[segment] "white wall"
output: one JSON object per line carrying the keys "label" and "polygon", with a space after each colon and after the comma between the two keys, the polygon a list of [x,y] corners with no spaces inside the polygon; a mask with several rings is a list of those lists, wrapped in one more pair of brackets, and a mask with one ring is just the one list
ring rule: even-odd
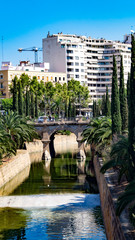
{"label": "white wall", "polygon": [[50,63],[50,72],[65,72],[66,74],[66,59],[65,48],[61,48],[61,44],[57,42],[57,37],[52,37],[54,38],[43,39],[42,43],[43,45],[43,61],[46,61]]}

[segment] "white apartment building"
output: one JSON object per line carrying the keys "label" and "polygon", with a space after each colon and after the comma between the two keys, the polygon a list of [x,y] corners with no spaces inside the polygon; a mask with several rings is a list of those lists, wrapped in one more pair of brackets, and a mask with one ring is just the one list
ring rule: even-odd
{"label": "white apartment building", "polygon": [[65,72],[67,75],[67,80],[71,80],[73,78],[88,86],[92,99],[96,100],[100,99],[104,95],[106,90],[107,85],[109,90],[109,96],[111,93],[111,89],[113,66],[113,54],[116,57],[118,74],[118,78],[119,80],[120,64],[120,56],[123,55],[124,75],[125,85],[128,77],[128,72],[130,72],[131,58],[131,43],[124,43],[117,41],[106,40],[102,38],[100,39],[93,39],[90,37],[64,34],[61,33],[50,35],[49,33],[46,38],[43,39],[43,61],[50,63],[50,71]]}

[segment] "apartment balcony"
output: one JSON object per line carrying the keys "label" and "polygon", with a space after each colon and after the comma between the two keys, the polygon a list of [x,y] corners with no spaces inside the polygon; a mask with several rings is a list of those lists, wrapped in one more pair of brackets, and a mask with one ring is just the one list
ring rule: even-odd
{"label": "apartment balcony", "polygon": [[113,72],[113,70],[99,70],[101,69],[95,70],[91,69],[87,69],[87,72],[90,73],[98,73],[96,74],[101,73],[107,73],[112,74]]}

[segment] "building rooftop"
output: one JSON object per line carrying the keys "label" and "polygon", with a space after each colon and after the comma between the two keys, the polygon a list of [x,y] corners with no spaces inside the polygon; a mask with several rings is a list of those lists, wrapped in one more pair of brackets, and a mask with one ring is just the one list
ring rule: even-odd
{"label": "building rooftop", "polygon": [[24,71],[39,71],[48,72],[50,68],[50,64],[46,62],[40,63],[35,63],[31,64],[30,61],[20,61],[20,64],[16,66],[12,66],[12,63],[9,61],[5,62],[2,62],[1,70],[9,70]]}

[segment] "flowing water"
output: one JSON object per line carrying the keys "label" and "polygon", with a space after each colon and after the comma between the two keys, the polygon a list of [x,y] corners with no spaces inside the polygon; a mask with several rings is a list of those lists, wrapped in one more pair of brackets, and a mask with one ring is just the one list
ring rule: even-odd
{"label": "flowing water", "polygon": [[[99,193],[98,195],[96,183],[93,177],[88,176],[88,167],[89,163],[87,164],[79,162],[75,159],[68,158],[63,156],[62,158],[56,158],[49,162],[43,161],[32,164],[30,170],[27,167],[26,174],[24,170],[20,178],[18,176],[14,182],[10,183],[2,189],[0,191],[1,196],[0,199],[0,239],[11,240],[11,239],[15,240],[25,239],[30,240],[77,239],[106,239],[101,213]],[[18,182],[21,178],[22,183]],[[90,185],[88,180],[92,183]]]}

